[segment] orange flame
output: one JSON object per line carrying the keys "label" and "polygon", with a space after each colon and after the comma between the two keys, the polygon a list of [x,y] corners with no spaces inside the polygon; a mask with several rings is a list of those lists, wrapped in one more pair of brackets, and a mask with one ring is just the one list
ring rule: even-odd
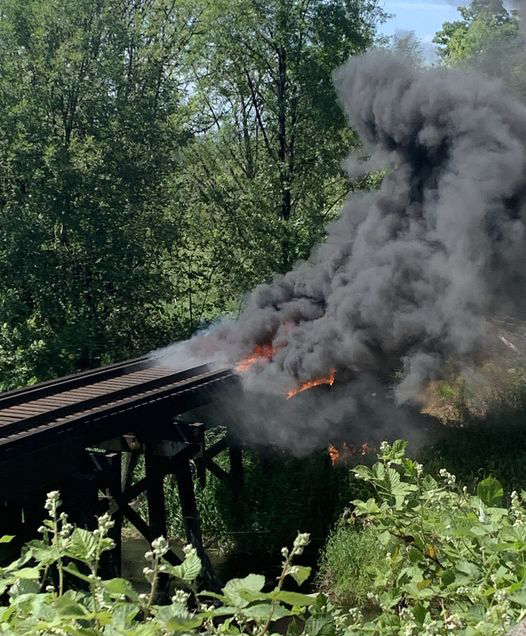
{"label": "orange flame", "polygon": [[321,385],[326,385],[333,386],[335,379],[335,369],[331,369],[330,374],[326,376],[314,379],[306,382],[293,389],[289,390],[287,394],[287,399],[290,399],[302,392]]}
{"label": "orange flame", "polygon": [[329,445],[327,452],[333,466],[337,464],[341,459],[341,454],[337,447],[333,445]]}
{"label": "orange flame", "polygon": [[247,371],[259,361],[267,359],[265,360],[271,361],[275,352],[275,350],[272,344],[264,344],[262,345],[257,345],[248,356],[237,362],[234,369],[238,372],[243,372]]}
{"label": "orange flame", "polygon": [[340,449],[333,445],[329,445],[327,452],[333,466],[340,463],[348,462],[351,458],[360,456],[362,457],[376,452],[376,448],[368,443],[367,442],[357,446],[348,444],[344,442]]}

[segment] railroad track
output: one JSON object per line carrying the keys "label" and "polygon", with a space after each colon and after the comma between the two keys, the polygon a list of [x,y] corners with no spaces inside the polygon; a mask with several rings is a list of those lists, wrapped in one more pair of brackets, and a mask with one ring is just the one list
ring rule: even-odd
{"label": "railroad track", "polygon": [[231,369],[220,369],[207,365],[182,370],[166,366],[156,366],[150,358],[143,357],[5,393],[0,395],[0,481],[13,479],[27,481],[29,472],[33,482],[58,470],[58,463],[65,469],[82,450],[131,431],[146,435],[173,435],[173,416],[210,402],[227,389],[236,385],[237,377]]}

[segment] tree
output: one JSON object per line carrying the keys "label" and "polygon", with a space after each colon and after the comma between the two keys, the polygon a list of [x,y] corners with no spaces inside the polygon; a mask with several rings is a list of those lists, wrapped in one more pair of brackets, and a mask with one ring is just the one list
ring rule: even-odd
{"label": "tree", "polygon": [[252,286],[304,256],[323,235],[325,223],[335,215],[348,188],[339,164],[356,140],[344,121],[333,90],[330,73],[350,55],[363,52],[374,40],[376,25],[383,15],[376,0],[92,0],[5,0],[0,8],[0,366],[0,386],[7,387],[141,353],[191,334],[198,326],[236,308],[239,297]]}
{"label": "tree", "polygon": [[424,53],[422,43],[416,35],[414,31],[404,31],[395,34],[392,38],[392,42],[391,47],[394,53],[406,58],[417,66],[423,66],[424,62]]}
{"label": "tree", "polygon": [[172,300],[172,284],[163,266],[163,255],[177,232],[176,220],[167,218],[165,181],[173,170],[173,149],[186,139],[181,119],[185,106],[177,81],[179,57],[192,38],[196,17],[184,2],[165,0],[93,0],[4,0],[0,13],[0,286],[0,383],[5,386],[99,364],[104,361],[140,352],[161,343],[169,326],[158,309],[163,300]]}
{"label": "tree", "polygon": [[441,61],[448,65],[466,65],[473,66],[491,75],[504,78],[510,86],[525,94],[526,88],[524,60],[524,41],[519,35],[519,22],[516,10],[508,10],[502,0],[472,0],[469,5],[458,9],[463,19],[457,21],[444,23],[442,30],[437,33],[434,39]]}
{"label": "tree", "polygon": [[332,86],[331,73],[351,55],[361,53],[373,42],[376,25],[384,16],[375,0],[245,0],[233,3],[228,0],[219,0],[213,3],[201,2],[206,15],[200,54],[191,65],[200,117],[198,128],[208,133],[196,137],[185,151],[185,158],[193,167],[195,177],[185,183],[183,200],[192,199],[192,206],[202,206],[213,226],[225,229],[223,247],[229,251],[236,282],[233,286],[239,293],[276,271],[285,271],[299,258],[303,258],[321,237],[326,223],[336,212],[348,188],[339,164],[357,140],[346,125]]}

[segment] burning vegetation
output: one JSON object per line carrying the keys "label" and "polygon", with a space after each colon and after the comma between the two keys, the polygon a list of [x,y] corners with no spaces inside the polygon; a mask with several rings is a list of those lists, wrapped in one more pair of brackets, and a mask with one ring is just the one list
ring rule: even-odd
{"label": "burning vegetation", "polygon": [[344,443],[338,446],[334,445],[329,445],[327,452],[333,466],[341,464],[348,464],[353,459],[358,458],[362,458],[368,455],[376,454],[378,448],[366,442],[360,445],[347,444],[345,441]]}

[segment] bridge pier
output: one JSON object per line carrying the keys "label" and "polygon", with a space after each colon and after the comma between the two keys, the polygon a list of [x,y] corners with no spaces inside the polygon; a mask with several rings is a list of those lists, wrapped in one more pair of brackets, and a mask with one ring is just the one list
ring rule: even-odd
{"label": "bridge pier", "polygon": [[[121,522],[124,518],[151,543],[155,538],[168,535],[164,481],[171,474],[176,480],[187,541],[195,547],[202,564],[202,576],[208,589],[219,590],[221,585],[203,545],[195,493],[192,465],[194,463],[197,479],[203,484],[207,470],[222,480],[227,480],[241,500],[242,477],[243,469],[241,449],[228,434],[210,447],[205,449],[203,424],[178,423],[171,430],[173,439],[144,438],[140,440],[129,434],[102,444],[108,450],[96,453],[99,470],[103,470],[106,475],[100,486],[111,500],[110,509],[116,522],[114,539],[119,546],[118,568],[120,572]],[[230,472],[226,472],[212,460],[215,456],[228,448],[230,460]],[[145,493],[148,508],[146,521],[132,506],[132,502]],[[138,464],[141,452],[144,456],[144,476],[137,481],[133,480],[134,467]],[[114,460],[114,468],[110,472],[102,466],[101,457],[108,457],[119,455],[119,461]],[[166,559],[175,566],[182,561],[171,549],[166,555]],[[163,427],[166,438],[168,427]],[[113,476],[109,484],[108,476]]]}
{"label": "bridge pier", "polygon": [[[149,541],[167,533],[164,478],[173,474],[178,488],[186,534],[202,558],[203,576],[210,588],[217,588],[219,584],[202,544],[193,480],[194,466],[200,483],[204,487],[207,471],[238,489],[242,481],[242,465],[240,451],[230,449],[230,471],[223,470],[214,460],[215,455],[229,447],[227,436],[205,449],[204,426],[180,419],[183,413],[187,417],[197,409],[241,390],[238,376],[232,369],[203,365],[187,369],[175,368],[146,356],[139,358],[49,381],[0,395],[0,535],[9,534],[18,537],[11,543],[0,543],[0,559],[36,535],[44,516],[45,494],[52,490],[60,490],[64,509],[76,525],[94,527],[96,516],[109,509],[116,523],[111,533],[117,547],[102,565],[110,577],[120,572],[121,524],[125,518]],[[144,519],[133,505],[139,495],[145,495],[149,513]],[[145,458],[145,476],[134,481],[134,470],[142,453]],[[165,556],[170,563],[178,564],[181,559],[171,549]]]}

